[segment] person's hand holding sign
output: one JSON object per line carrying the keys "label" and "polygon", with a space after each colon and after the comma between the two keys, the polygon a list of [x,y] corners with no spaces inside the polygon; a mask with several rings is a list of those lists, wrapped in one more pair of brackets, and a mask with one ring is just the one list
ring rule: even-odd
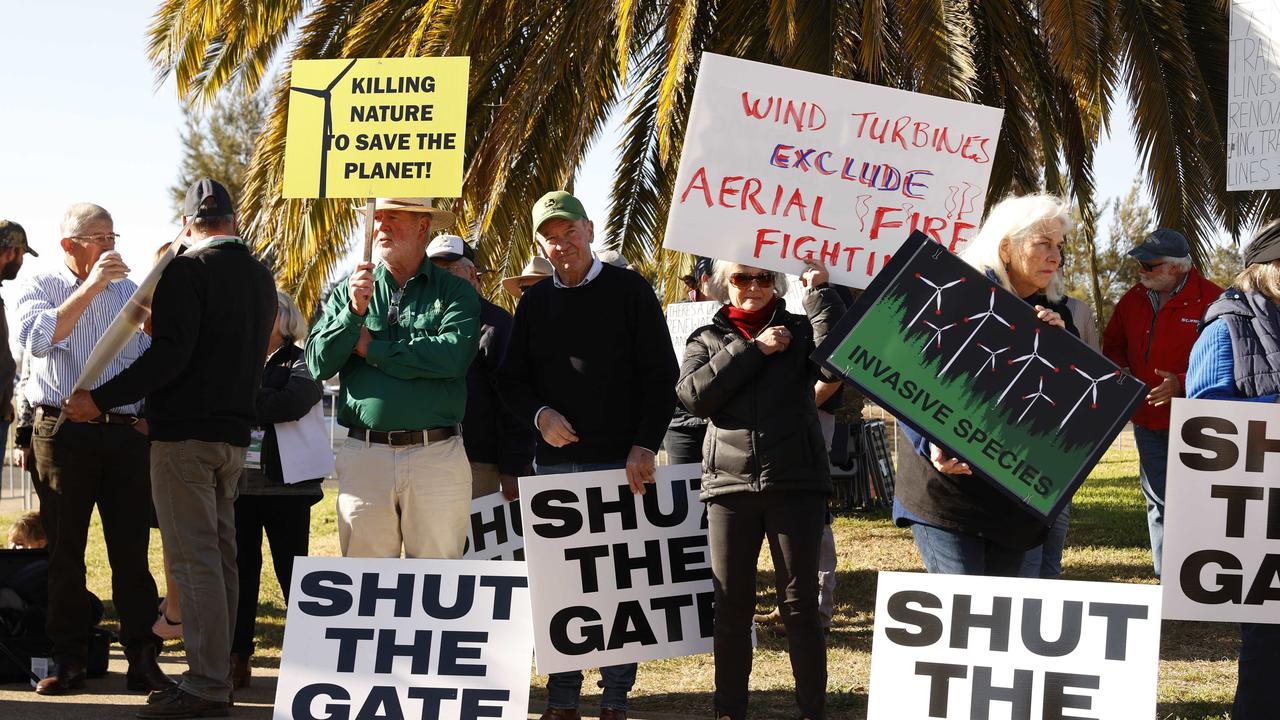
{"label": "person's hand holding sign", "polygon": [[939,472],[947,474],[964,475],[968,475],[973,474],[967,464],[955,458],[947,456],[942,449],[937,446],[930,443],[930,458],[933,465]]}
{"label": "person's hand holding sign", "polygon": [[644,485],[655,483],[655,476],[656,454],[651,450],[637,445],[631,447],[628,456],[625,470],[630,487],[633,493],[643,495],[645,491]]}
{"label": "person's hand holding sign", "polygon": [[363,317],[367,312],[374,291],[373,262],[359,263],[348,280],[350,301],[350,306],[353,313]]}
{"label": "person's hand holding sign", "polygon": [[1035,305],[1038,320],[1054,327],[1065,329],[1065,323],[1060,314],[1043,306]]}
{"label": "person's hand holding sign", "polygon": [[804,261],[806,268],[800,275],[802,285],[807,288],[817,288],[826,285],[829,281],[829,272],[825,265],[812,257],[808,257]]}
{"label": "person's hand holding sign", "polygon": [[1170,403],[1173,398],[1182,396],[1183,388],[1177,375],[1163,370],[1156,369],[1155,373],[1164,378],[1161,384],[1151,390],[1146,399],[1149,405],[1158,407]]}
{"label": "person's hand holding sign", "polygon": [[78,389],[70,396],[63,400],[63,412],[68,420],[75,422],[85,422],[102,414],[91,396],[89,391],[85,389]]}
{"label": "person's hand holding sign", "polygon": [[553,447],[559,448],[577,441],[579,439],[574,429],[564,416],[550,407],[546,407],[539,412],[536,418],[536,423],[544,441]]}

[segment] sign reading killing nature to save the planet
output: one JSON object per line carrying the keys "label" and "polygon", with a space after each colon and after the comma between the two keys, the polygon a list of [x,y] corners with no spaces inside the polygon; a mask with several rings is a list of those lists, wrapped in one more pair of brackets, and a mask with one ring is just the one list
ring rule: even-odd
{"label": "sign reading killing nature to save the planet", "polygon": [[283,193],[284,198],[456,197],[461,194],[469,64],[468,57],[437,57],[429,58],[392,58],[301,60],[292,63]]}
{"label": "sign reading killing nature to save the planet", "polygon": [[898,417],[923,432],[935,444],[967,462],[973,471],[1042,518],[1055,517],[1145,397],[1146,387],[1070,333],[1039,321],[1031,305],[992,283],[987,277],[921,233],[914,233],[814,354],[816,358],[854,383]]}
{"label": "sign reading killing nature to save the planet", "polygon": [[863,288],[911,233],[917,229],[953,250],[959,250],[975,232],[981,218],[1003,110],[707,53],[703,54],[665,235],[664,247],[790,273],[799,272],[806,257],[820,258],[829,269],[833,283]]}

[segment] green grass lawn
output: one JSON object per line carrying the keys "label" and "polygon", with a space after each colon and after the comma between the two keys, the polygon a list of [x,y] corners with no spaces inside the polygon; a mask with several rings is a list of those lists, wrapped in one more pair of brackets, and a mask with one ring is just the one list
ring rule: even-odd
{"label": "green grass lawn", "polygon": [[[837,517],[834,526],[839,554],[835,622],[829,640],[829,717],[843,720],[865,717],[877,571],[884,570],[922,571],[909,531],[894,528],[886,514]],[[1111,450],[1099,464],[1076,497],[1064,563],[1064,578],[1082,580],[1154,583],[1135,451]],[[1162,636],[1158,719],[1227,719],[1234,690],[1237,633],[1235,625],[1165,621]],[[710,712],[713,671],[711,656],[706,655],[643,663],[633,695],[634,709],[707,716]],[[792,685],[784,635],[777,629],[761,628],[752,677],[752,716],[775,719],[793,716]],[[265,561],[259,620],[257,666],[278,666],[286,608],[268,557]],[[333,496],[313,508],[312,555],[338,555]],[[90,589],[107,601],[108,615],[112,615],[109,578],[100,527],[96,516],[87,561]],[[772,561],[765,550],[760,559],[758,605],[762,610],[773,607]],[[150,558],[158,581],[163,578],[158,533],[154,531]],[[596,677],[589,673],[584,686],[584,708],[593,707]],[[533,678],[533,698],[545,699],[545,678]],[[0,517],[0,528],[13,520]]]}

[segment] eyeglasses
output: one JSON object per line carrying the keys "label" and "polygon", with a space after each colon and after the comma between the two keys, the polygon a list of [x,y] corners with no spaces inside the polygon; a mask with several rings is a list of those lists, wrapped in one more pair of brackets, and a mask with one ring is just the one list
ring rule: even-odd
{"label": "eyeglasses", "polygon": [[1165,264],[1164,262],[1154,264],[1141,261],[1137,261],[1143,271],[1148,272],[1152,272]]}
{"label": "eyeglasses", "polygon": [[69,239],[78,240],[97,245],[104,245],[112,243],[119,239],[120,235],[116,233],[103,233],[95,235],[77,235],[69,236]]}
{"label": "eyeglasses", "polygon": [[405,288],[401,287],[396,292],[392,293],[388,309],[388,326],[393,326],[397,324],[400,317],[400,305],[404,292]]}
{"label": "eyeglasses", "polygon": [[729,276],[729,280],[732,285],[740,289],[745,289],[754,283],[765,290],[774,286],[774,274],[771,272],[763,272],[758,274],[735,273]]}

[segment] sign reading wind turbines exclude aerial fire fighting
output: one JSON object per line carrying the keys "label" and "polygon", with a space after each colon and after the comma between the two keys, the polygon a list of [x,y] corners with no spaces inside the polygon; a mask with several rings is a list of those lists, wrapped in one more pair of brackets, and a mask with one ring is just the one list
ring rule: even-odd
{"label": "sign reading wind turbines exclude aerial fire fighting", "polygon": [[461,196],[469,66],[468,57],[427,57],[308,60],[293,61],[292,68],[283,190],[284,198],[451,197]]}
{"label": "sign reading wind turbines exclude aerial fire fighting", "polygon": [[800,273],[805,257],[819,258],[830,270],[832,283],[863,288],[911,233],[917,229],[956,252],[963,247],[979,226],[1003,114],[1003,110],[707,53],[703,54],[665,234],[664,247],[790,273]]}
{"label": "sign reading wind turbines exclude aerial fire fighting", "polygon": [[936,242],[917,231],[898,250],[813,357],[857,385],[882,406],[929,437],[932,442],[969,464],[974,473],[1021,502],[1024,508],[1045,520],[1056,516],[1144,398],[1147,388],[1068,331],[1039,322],[1032,306],[998,286]]}

